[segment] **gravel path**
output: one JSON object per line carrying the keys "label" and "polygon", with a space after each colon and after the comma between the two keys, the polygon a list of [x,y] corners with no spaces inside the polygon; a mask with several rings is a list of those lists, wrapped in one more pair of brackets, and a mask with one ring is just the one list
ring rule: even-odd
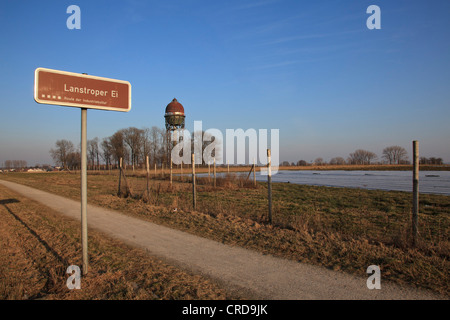
{"label": "gravel path", "polygon": [[[302,299],[417,299],[448,299],[423,291],[384,283],[381,275],[381,289],[369,290],[366,285],[367,278],[361,278],[327,269],[278,258],[237,247],[230,246],[135,218],[104,208],[88,205],[88,227],[102,231],[129,244],[145,248],[150,254],[175,265],[216,280],[237,293],[255,299],[297,300]],[[39,202],[71,218],[80,220],[80,202],[72,200],[22,185],[6,181],[0,180],[1,184],[29,198]]]}

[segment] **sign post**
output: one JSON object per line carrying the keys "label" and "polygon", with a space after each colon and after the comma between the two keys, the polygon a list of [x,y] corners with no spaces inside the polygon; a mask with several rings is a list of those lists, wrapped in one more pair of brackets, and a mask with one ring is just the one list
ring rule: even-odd
{"label": "sign post", "polygon": [[87,203],[87,108],[92,109],[127,112],[131,110],[131,84],[126,81],[93,76],[88,75],[43,68],[36,68],[35,73],[34,100],[38,103],[82,108],[81,109],[81,221],[82,266],[83,275],[87,274],[88,270]]}
{"label": "sign post", "polygon": [[81,108],[81,232],[82,254],[82,271],[84,275],[88,273],[88,249],[87,226],[87,108]]}

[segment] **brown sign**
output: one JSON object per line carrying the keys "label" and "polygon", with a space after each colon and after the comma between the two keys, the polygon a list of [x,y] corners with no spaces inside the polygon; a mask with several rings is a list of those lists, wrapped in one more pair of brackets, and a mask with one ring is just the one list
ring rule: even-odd
{"label": "brown sign", "polygon": [[34,98],[37,103],[96,109],[128,112],[131,108],[131,84],[126,81],[105,78],[44,68],[37,68],[35,71],[35,77]]}

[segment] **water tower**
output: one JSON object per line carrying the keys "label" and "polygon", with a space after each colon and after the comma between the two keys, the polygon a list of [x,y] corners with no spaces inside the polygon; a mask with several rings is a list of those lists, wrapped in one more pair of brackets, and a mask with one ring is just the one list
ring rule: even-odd
{"label": "water tower", "polygon": [[178,140],[178,132],[180,129],[183,130],[185,126],[185,118],[184,107],[178,102],[175,97],[167,106],[165,110],[165,125],[166,129],[167,149],[167,153],[168,151],[167,158],[169,162],[171,159],[170,155],[173,147],[173,143],[171,142],[171,138],[172,134],[175,134],[175,140]]}

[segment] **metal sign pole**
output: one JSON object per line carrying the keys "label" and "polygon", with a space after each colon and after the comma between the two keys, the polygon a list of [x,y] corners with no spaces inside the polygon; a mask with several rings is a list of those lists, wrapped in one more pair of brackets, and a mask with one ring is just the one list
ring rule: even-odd
{"label": "metal sign pole", "polygon": [[88,270],[88,249],[87,226],[87,108],[81,108],[81,231],[82,253],[82,269],[83,275],[87,274]]}

